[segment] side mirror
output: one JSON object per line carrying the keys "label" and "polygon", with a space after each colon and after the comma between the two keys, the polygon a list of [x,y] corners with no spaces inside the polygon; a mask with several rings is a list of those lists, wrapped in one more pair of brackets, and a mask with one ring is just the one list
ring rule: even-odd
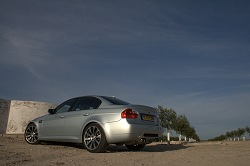
{"label": "side mirror", "polygon": [[50,114],[54,114],[55,113],[55,109],[49,109],[48,112]]}

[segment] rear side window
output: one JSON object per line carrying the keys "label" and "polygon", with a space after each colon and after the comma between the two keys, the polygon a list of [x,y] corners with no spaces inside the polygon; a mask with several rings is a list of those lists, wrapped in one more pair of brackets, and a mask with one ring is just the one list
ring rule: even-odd
{"label": "rear side window", "polygon": [[130,103],[124,101],[116,98],[114,97],[110,97],[102,96],[103,98],[107,100],[113,104],[118,105],[130,105]]}
{"label": "rear side window", "polygon": [[75,106],[72,111],[88,110],[92,109],[96,109],[100,106],[101,102],[102,101],[98,99],[93,97],[81,97],[83,98],[79,98],[76,103]]}

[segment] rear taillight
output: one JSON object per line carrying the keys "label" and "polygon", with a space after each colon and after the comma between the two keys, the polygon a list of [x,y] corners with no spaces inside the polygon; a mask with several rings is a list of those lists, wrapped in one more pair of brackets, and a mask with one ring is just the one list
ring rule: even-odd
{"label": "rear taillight", "polygon": [[134,119],[136,119],[138,117],[138,113],[135,111],[129,108],[125,109],[121,114],[121,118]]}

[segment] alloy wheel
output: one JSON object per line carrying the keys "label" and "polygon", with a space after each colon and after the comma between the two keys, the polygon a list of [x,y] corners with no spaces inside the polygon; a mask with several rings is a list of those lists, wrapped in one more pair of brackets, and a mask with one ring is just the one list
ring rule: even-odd
{"label": "alloy wheel", "polygon": [[105,134],[102,128],[99,124],[93,123],[95,124],[89,124],[84,131],[83,136],[83,143],[86,149],[90,152],[94,153],[105,152],[106,149],[108,145],[105,135]]}
{"label": "alloy wheel", "polygon": [[95,126],[90,126],[86,131],[84,136],[84,140],[85,144],[87,147],[87,148],[92,150],[97,148],[99,145],[101,141],[101,134],[99,129]]}
{"label": "alloy wheel", "polygon": [[25,132],[25,138],[26,142],[28,142],[30,144],[37,144],[41,141],[38,140],[38,132],[37,128],[35,124],[29,124],[26,129]]}

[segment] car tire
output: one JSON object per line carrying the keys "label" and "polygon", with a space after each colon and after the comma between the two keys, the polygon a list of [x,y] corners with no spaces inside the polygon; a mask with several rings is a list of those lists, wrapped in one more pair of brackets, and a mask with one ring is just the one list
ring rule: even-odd
{"label": "car tire", "polygon": [[108,146],[108,144],[106,140],[105,134],[102,128],[99,124],[95,123],[91,124],[89,124],[85,129],[83,133],[83,144],[86,149],[90,152],[95,153],[105,152]]}
{"label": "car tire", "polygon": [[26,142],[30,144],[38,144],[42,141],[38,140],[38,133],[37,126],[33,123],[31,123],[26,127],[24,135],[25,139]]}
{"label": "car tire", "polygon": [[126,145],[127,148],[132,151],[138,151],[144,148],[145,146],[145,144],[136,144],[132,145]]}

